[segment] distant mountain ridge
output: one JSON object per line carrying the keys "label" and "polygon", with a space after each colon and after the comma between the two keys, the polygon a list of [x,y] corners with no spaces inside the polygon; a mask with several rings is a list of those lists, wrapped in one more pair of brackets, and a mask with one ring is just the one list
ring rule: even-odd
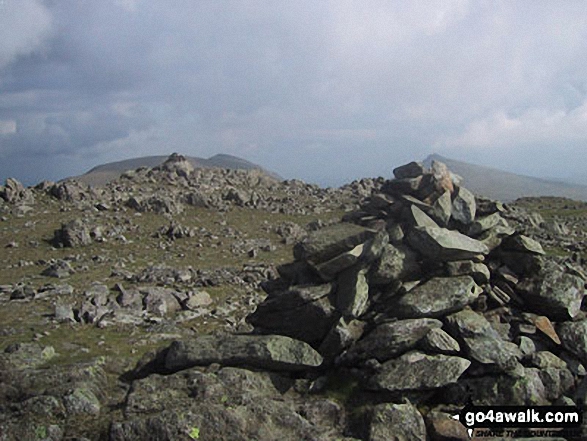
{"label": "distant mountain ridge", "polygon": [[530,197],[551,196],[564,197],[577,200],[587,201],[587,186],[521,175],[493,168],[450,159],[437,154],[432,154],[423,161],[426,166],[430,166],[433,160],[445,163],[450,171],[464,178],[464,186],[476,194],[505,202],[514,200],[523,197]]}
{"label": "distant mountain ridge", "polygon": [[[84,174],[66,179],[74,179],[95,186],[103,185],[118,178],[121,174],[128,170],[134,170],[141,167],[147,167],[151,168],[160,165],[168,159],[169,155],[163,155],[159,156],[148,156],[128,159],[99,165],[94,167]],[[254,163],[238,157],[226,154],[217,154],[207,159],[198,157],[184,156],[195,168],[217,168],[240,169],[248,170],[257,169],[262,171],[275,178],[282,180],[280,176],[273,172],[269,171]]]}

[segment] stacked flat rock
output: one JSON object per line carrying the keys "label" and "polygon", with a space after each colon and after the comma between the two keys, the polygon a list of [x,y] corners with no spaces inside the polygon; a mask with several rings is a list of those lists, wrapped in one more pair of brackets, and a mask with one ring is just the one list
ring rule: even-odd
{"label": "stacked flat rock", "polygon": [[587,388],[584,365],[587,361],[587,321],[582,310],[585,283],[578,270],[560,265],[548,259],[539,243],[515,231],[501,215],[502,204],[479,199],[460,184],[460,179],[449,172],[445,165],[437,162],[428,170],[421,163],[413,162],[394,170],[395,179],[387,181],[363,203],[360,210],[346,215],[342,222],[313,232],[294,247],[294,262],[277,267],[281,278],[265,284],[268,296],[247,319],[258,334],[283,335],[306,342],[323,356],[323,371],[344,370],[360,379],[363,390],[378,393],[388,401],[402,403],[404,399],[433,406],[462,406],[469,400],[475,404],[512,405],[577,403],[584,399],[578,391]]}

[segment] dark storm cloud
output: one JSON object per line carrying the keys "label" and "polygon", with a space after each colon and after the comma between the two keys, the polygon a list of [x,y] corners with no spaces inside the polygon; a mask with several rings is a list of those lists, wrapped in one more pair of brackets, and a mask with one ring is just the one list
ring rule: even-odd
{"label": "dark storm cloud", "polygon": [[499,165],[505,160],[514,171],[544,173],[547,166],[529,152],[560,152],[558,161],[548,161],[548,169],[568,174],[587,136],[586,68],[585,63],[587,16],[581,2],[552,3],[543,1],[350,1],[346,0],[311,2],[237,1],[57,0],[4,0],[0,5],[0,131],[0,177],[12,175],[29,182],[79,173],[98,163],[135,156],[176,152],[205,156],[223,152],[240,155],[274,169],[285,176],[338,184],[351,178],[388,172],[397,163],[422,157],[435,150],[445,154]]}

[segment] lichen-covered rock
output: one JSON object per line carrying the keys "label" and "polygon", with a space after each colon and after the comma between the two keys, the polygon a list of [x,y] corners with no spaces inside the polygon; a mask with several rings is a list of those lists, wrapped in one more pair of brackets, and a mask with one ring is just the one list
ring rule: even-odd
{"label": "lichen-covered rock", "polygon": [[89,228],[86,223],[80,219],[75,219],[75,220],[62,224],[61,229],[55,230],[54,234],[53,243],[58,246],[65,247],[72,247],[88,245],[92,243],[92,239]]}
{"label": "lichen-covered rock", "polygon": [[470,276],[461,276],[459,277],[434,278],[423,284],[416,287],[397,299],[393,304],[391,310],[394,315],[399,318],[439,317],[461,309],[475,300],[482,291]]}
{"label": "lichen-covered rock", "polygon": [[536,274],[523,280],[517,285],[517,289],[522,297],[526,305],[533,311],[546,316],[555,321],[561,321],[575,318],[579,314],[583,298],[585,293],[584,287],[585,281],[579,277],[575,275],[567,273],[557,264],[553,262],[546,262],[543,268]]}
{"label": "lichen-covered rock", "polygon": [[471,364],[469,360],[460,357],[441,355],[430,355],[417,351],[412,351],[382,364],[380,371],[369,380],[366,386],[368,389],[389,391],[428,390],[442,387],[457,381],[460,377]]}
{"label": "lichen-covered rock", "polygon": [[345,363],[357,363],[365,360],[374,358],[380,362],[384,362],[405,352],[412,348],[432,330],[442,327],[442,322],[435,319],[407,319],[388,323],[384,323],[378,326],[354,345],[344,354],[343,359]]}
{"label": "lichen-covered rock", "polygon": [[418,276],[421,270],[420,266],[417,260],[417,255],[409,248],[403,245],[396,246],[388,243],[383,249],[379,260],[373,266],[368,276],[369,282],[375,285],[386,285],[398,280],[408,280]]}
{"label": "lichen-covered rock", "polygon": [[231,336],[204,336],[188,341],[176,341],[169,347],[165,359],[165,368],[174,372],[196,366],[205,366],[214,363],[218,363],[224,366],[246,366],[272,370],[283,370],[287,371],[306,370],[319,366],[323,360],[319,353],[310,347],[307,343],[284,336],[272,335],[263,336],[243,335],[235,335]]}
{"label": "lichen-covered rock", "polygon": [[513,343],[502,340],[499,334],[483,316],[471,310],[464,310],[451,315],[446,318],[446,324],[449,331],[464,347],[465,352],[469,358],[482,364],[491,366],[494,365],[499,369],[503,371],[512,371],[519,368],[518,359],[522,358],[519,349]]}
{"label": "lichen-covered rock", "polygon": [[398,404],[386,403],[374,406],[370,410],[368,418],[368,432],[365,440],[372,441],[407,440],[426,440],[426,427],[422,416],[416,407],[409,403],[405,404]]}

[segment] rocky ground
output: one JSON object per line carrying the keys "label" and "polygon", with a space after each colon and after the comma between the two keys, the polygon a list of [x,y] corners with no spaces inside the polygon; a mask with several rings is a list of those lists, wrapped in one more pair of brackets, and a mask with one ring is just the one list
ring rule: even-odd
{"label": "rocky ground", "polygon": [[439,162],[429,171],[416,162],[394,170],[396,179],[363,179],[338,189],[324,189],[298,181],[278,181],[258,171],[196,170],[179,155],[172,155],[162,166],[128,172],[105,187],[91,188],[76,182],[43,183],[29,189],[10,179],[0,190],[0,323],[0,440],[186,440],[469,439],[464,427],[449,417],[470,400],[477,404],[579,404],[585,399],[587,347],[584,307],[585,204],[550,198],[526,199],[507,205],[475,197]]}

